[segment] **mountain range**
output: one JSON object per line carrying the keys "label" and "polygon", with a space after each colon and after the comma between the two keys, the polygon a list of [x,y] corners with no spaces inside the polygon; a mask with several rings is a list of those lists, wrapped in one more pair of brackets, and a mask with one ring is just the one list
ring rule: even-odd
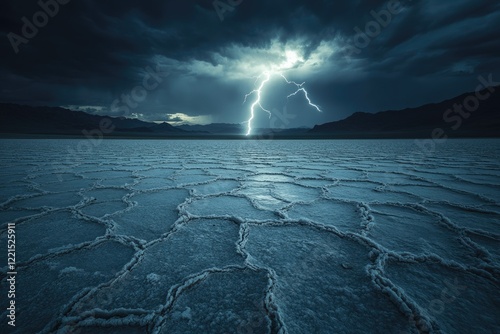
{"label": "mountain range", "polygon": [[[431,136],[432,132],[441,129],[448,137],[500,137],[500,85],[472,93],[468,93],[437,103],[428,104],[415,108],[409,108],[402,110],[392,110],[375,113],[358,112],[342,120],[315,126],[310,132],[337,138],[419,138]],[[481,100],[477,97],[486,97]]]}
{"label": "mountain range", "polygon": [[[426,138],[434,135],[436,131],[450,137],[500,137],[500,86],[487,88],[479,92],[467,93],[439,103],[427,104],[419,107],[400,110],[392,110],[375,113],[357,112],[342,120],[318,125],[311,129],[304,128],[288,129],[256,129],[252,137],[263,138]],[[168,123],[154,123],[123,117],[109,117],[89,114],[81,111],[74,111],[58,107],[38,107],[0,103],[0,137],[21,136],[82,136],[87,131],[98,129],[104,119],[111,118],[113,129],[106,137],[145,138],[245,138],[245,126],[241,124],[216,123],[205,125],[187,125],[173,126]]]}

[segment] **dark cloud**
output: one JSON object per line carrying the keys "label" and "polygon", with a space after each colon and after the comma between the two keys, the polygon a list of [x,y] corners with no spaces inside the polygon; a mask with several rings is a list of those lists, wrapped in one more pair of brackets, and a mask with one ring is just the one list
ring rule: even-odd
{"label": "dark cloud", "polygon": [[[372,13],[387,10],[389,1],[354,1],[244,0],[220,20],[210,0],[188,1],[75,0],[60,6],[59,11],[27,44],[19,45],[19,54],[14,52],[7,36],[11,32],[21,35],[22,16],[31,20],[40,7],[34,0],[10,0],[3,3],[0,18],[1,50],[2,55],[0,101],[30,104],[88,106],[103,108],[99,112],[112,112],[114,102],[132,94],[135,88],[142,85],[147,68],[163,67],[169,73],[155,89],[147,90],[147,96],[128,111],[150,120],[166,120],[169,114],[180,114],[223,122],[243,122],[249,105],[242,105],[244,95],[253,89],[253,71],[258,66],[250,61],[280,64],[287,58],[276,53],[281,46],[299,49],[305,67],[296,66],[289,72],[292,80],[305,81],[312,98],[325,111],[320,114],[308,109],[301,99],[285,100],[282,95],[290,88],[277,81],[272,83],[275,94],[267,94],[265,100],[270,109],[289,113],[293,116],[285,126],[309,125],[342,118],[355,111],[374,111],[407,107],[440,100],[475,89],[478,75],[491,74],[500,79],[500,3],[488,0],[472,1],[463,0],[439,2],[430,0],[401,0],[401,13],[391,15],[391,22],[370,39],[367,46],[356,45],[356,27],[364,31],[368,23],[375,20]],[[270,122],[265,113],[259,113],[258,118],[263,126]],[[348,52],[354,46],[359,52]]]}

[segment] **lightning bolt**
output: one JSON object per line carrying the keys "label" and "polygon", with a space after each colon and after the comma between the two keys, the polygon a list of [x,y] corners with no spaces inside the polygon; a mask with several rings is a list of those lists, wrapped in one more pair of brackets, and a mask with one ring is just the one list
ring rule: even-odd
{"label": "lightning bolt", "polygon": [[306,82],[299,84],[294,81],[288,80],[282,73],[278,72],[270,72],[266,71],[257,78],[256,83],[263,77],[258,88],[245,95],[244,104],[245,104],[249,96],[256,94],[256,99],[252,104],[250,108],[250,118],[244,123],[247,123],[247,131],[246,136],[250,135],[252,131],[252,122],[255,116],[255,108],[258,107],[270,115],[269,116],[270,119],[273,113],[262,106],[261,101],[262,92],[266,85],[270,80],[273,75],[278,75],[284,79],[287,84],[295,85],[298,88],[295,92],[287,96],[287,99],[298,94],[299,92],[303,92],[306,99],[309,105],[317,110],[317,111],[322,112],[318,105],[314,104],[310,99],[307,91],[303,86]]}
{"label": "lightning bolt", "polygon": [[245,95],[245,99],[244,102],[245,104],[247,99],[251,94],[256,94],[257,96],[256,100],[254,102],[251,106],[250,111],[251,109],[251,115],[248,121],[247,122],[247,136],[251,133],[252,129],[252,122],[254,118],[255,112],[255,107],[258,106],[263,110],[268,113],[268,114],[271,119],[271,112],[263,107],[260,102],[261,98],[262,90],[266,84],[270,81],[271,75],[269,72],[264,72],[257,80],[263,76],[265,76],[265,78],[257,89]]}

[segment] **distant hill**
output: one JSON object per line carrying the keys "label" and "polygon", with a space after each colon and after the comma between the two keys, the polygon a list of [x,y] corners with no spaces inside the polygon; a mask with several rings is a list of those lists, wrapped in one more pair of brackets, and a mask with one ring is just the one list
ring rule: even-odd
{"label": "distant hill", "polygon": [[[430,138],[434,130],[440,128],[447,137],[500,137],[500,86],[494,88],[495,92],[486,99],[480,102],[479,107],[468,116],[465,107],[462,115],[448,112],[456,104],[463,105],[464,101],[475,93],[466,94],[438,103],[425,105],[420,107],[371,113],[358,112],[342,120],[315,126],[313,129],[304,128],[288,129],[271,129],[255,128],[250,138],[258,139],[331,138]],[[159,124],[121,117],[108,117],[89,114],[57,107],[37,107],[0,103],[0,136],[23,136],[27,135],[44,136],[83,136],[83,131],[99,129],[100,122],[107,118],[111,120],[115,130],[106,136],[113,137],[136,138],[215,138],[236,139],[245,138],[246,124],[215,123],[206,125],[183,125],[175,127],[167,123]],[[481,94],[486,94],[488,90],[482,90]]]}
{"label": "distant hill", "polygon": [[244,133],[244,126],[240,124],[218,123],[211,123],[213,124],[201,125],[181,125],[176,127],[186,131],[202,133],[219,134],[227,134],[240,135]]}
{"label": "distant hill", "polygon": [[[247,124],[216,123],[204,125],[181,125],[176,127],[186,131],[195,132],[200,134],[219,135],[235,135],[240,136],[246,133]],[[285,135],[301,134],[306,133],[311,129],[308,128],[274,129],[270,128],[254,128],[252,132],[253,136],[280,135]]]}
{"label": "distant hill", "polygon": [[80,111],[74,111],[57,107],[35,107],[11,104],[0,104],[0,133],[9,134],[59,135],[72,135],[81,136],[84,130],[90,131],[95,129],[99,129],[100,123],[105,118],[111,119],[115,130],[109,135],[114,136],[131,136],[148,135],[152,136],[167,135],[177,135],[186,133],[186,131],[175,127],[167,123],[163,123],[159,124],[121,117],[114,118],[88,114]]}
{"label": "distant hill", "polygon": [[[450,137],[500,137],[500,86],[496,86],[494,93],[479,103],[479,107],[466,118],[467,114],[461,115],[457,113],[446,113],[448,109],[453,109],[454,105],[463,105],[465,100],[470,96],[475,96],[475,93],[469,93],[438,103],[425,105],[420,107],[371,113],[358,112],[342,120],[315,126],[309,133],[319,136],[339,138],[407,138],[430,137],[433,130],[437,128],[443,129],[444,133]],[[481,92],[481,94],[488,94],[486,89]],[[464,107],[463,112],[469,113]],[[468,102],[473,103],[472,99]]]}

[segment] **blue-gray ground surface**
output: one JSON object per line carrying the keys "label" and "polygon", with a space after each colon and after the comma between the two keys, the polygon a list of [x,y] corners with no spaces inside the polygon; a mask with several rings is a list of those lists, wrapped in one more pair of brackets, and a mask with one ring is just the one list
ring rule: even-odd
{"label": "blue-gray ground surface", "polygon": [[[2,310],[6,309],[7,222],[15,223],[17,272],[16,283],[17,326],[8,330],[17,333],[436,333],[500,333],[500,140],[452,140],[422,149],[411,140],[263,141],[31,140],[1,140],[0,145],[0,242],[5,254],[0,260],[2,283]],[[6,330],[6,311],[2,311],[2,333]]]}

